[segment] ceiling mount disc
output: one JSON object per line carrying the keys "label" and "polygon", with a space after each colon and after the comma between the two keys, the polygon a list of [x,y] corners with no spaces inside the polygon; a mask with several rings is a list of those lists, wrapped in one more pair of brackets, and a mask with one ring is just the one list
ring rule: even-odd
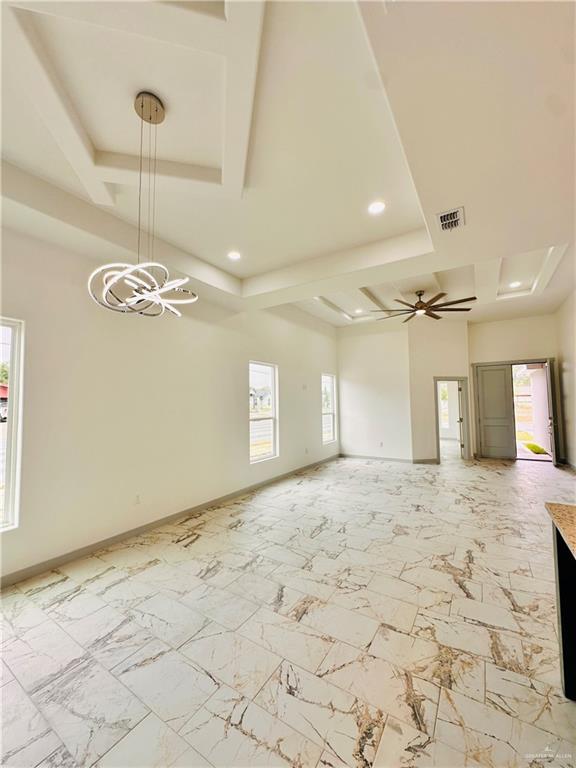
{"label": "ceiling mount disc", "polygon": [[154,93],[143,91],[136,96],[134,103],[134,107],[136,112],[143,121],[154,125],[162,123],[165,117],[165,110],[162,102]]}

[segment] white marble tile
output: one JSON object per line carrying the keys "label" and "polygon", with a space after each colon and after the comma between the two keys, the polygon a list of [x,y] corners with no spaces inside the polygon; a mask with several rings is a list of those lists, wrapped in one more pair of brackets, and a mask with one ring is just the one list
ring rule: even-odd
{"label": "white marble tile", "polygon": [[380,574],[375,574],[367,586],[370,590],[383,596],[397,599],[442,615],[449,615],[450,607],[453,596],[452,592],[447,592],[413,584],[396,577]]}
{"label": "white marble tile", "polygon": [[69,668],[42,688],[31,695],[34,702],[79,765],[90,765],[122,738],[147,714],[148,709],[109,673],[93,660],[85,660]]}
{"label": "white marble tile", "polygon": [[286,613],[304,596],[301,592],[286,586],[270,577],[266,577],[253,573],[242,573],[238,578],[227,586],[227,591],[246,598],[254,602],[265,605],[271,610]]}
{"label": "white marble tile", "polygon": [[333,596],[330,602],[354,612],[370,617],[380,623],[394,627],[404,631],[411,631],[417,612],[417,607],[409,603],[401,601],[389,596],[383,596],[369,589],[360,589],[353,592],[344,593],[338,592]]}
{"label": "white marble tile", "polygon": [[180,602],[204,616],[217,622],[230,629],[234,630],[241,626],[259,608],[258,604],[229,591],[206,584],[202,584],[180,598]]}
{"label": "white marble tile", "polygon": [[295,619],[304,625],[360,648],[366,648],[373,638],[379,626],[378,621],[362,614],[353,612],[332,603],[325,603],[317,599],[309,597],[305,597],[289,611],[288,616]]}
{"label": "white marble tile", "polygon": [[210,674],[186,657],[158,640],[153,640],[117,666],[112,671],[119,681],[135,694],[170,727],[177,731],[184,723],[218,688],[218,684]]}
{"label": "white marble tile", "polygon": [[180,734],[214,766],[228,766],[236,768],[271,768],[275,766],[302,768],[316,765],[322,751],[320,747],[233,690],[223,687],[203,708],[186,723]]}
{"label": "white marble tile", "polygon": [[415,676],[425,679],[452,690],[456,690],[480,701],[484,701],[485,693],[485,661],[481,658],[450,647],[441,645],[435,642],[397,631],[388,627],[380,627],[369,649],[371,655],[384,659],[408,671]]}
{"label": "white marble tile", "polygon": [[65,630],[69,635],[106,669],[110,669],[125,659],[148,642],[153,639],[152,634],[128,617],[110,606],[106,606],[98,611],[83,618],[68,624]]}
{"label": "white marble tile", "polygon": [[255,702],[279,719],[303,734],[309,739],[350,766],[359,765],[372,765],[386,716],[376,707],[370,706],[365,702],[285,660],[255,698]]}
{"label": "white marble tile", "polygon": [[491,664],[486,664],[486,703],[501,711],[527,723],[576,743],[576,702],[568,700],[554,687],[529,677],[510,671],[501,669]]}
{"label": "white marble tile", "polygon": [[1,695],[2,711],[2,733],[0,753],[0,762],[2,766],[35,766],[61,746],[60,740],[15,679],[3,686]]}
{"label": "white marble tile", "polygon": [[186,605],[173,599],[168,594],[159,593],[139,603],[129,611],[129,616],[138,624],[160,639],[173,647],[177,648],[207,626],[210,621],[207,617],[193,610]]}
{"label": "white marble tile", "polygon": [[78,663],[85,655],[84,649],[73,640],[59,627],[49,620],[41,624],[33,627],[19,637],[11,639],[3,648],[3,658],[5,662],[26,691],[30,692],[38,689],[45,685],[67,669]]}
{"label": "white marble tile", "polygon": [[262,608],[246,621],[238,631],[241,635],[310,671],[314,672],[333,645],[333,639],[288,617],[283,616],[266,609]]}
{"label": "white marble tile", "polygon": [[95,764],[93,768],[167,768],[174,765],[177,761],[189,748],[188,743],[151,712],[133,729]]}
{"label": "white marble tile", "polygon": [[279,665],[281,657],[246,638],[214,623],[180,648],[181,653],[219,680],[229,685],[251,699]]}
{"label": "white marble tile", "polygon": [[343,643],[338,643],[332,649],[322,663],[317,672],[318,677],[337,686],[387,713],[393,714],[422,731],[432,735],[438,702],[439,690],[438,686],[384,660],[363,652]]}
{"label": "white marble tile", "polygon": [[[575,752],[574,747],[560,738],[551,734],[519,721],[503,712],[454,692],[443,690],[441,694],[435,736],[437,740],[468,756],[475,757],[482,753],[483,764],[492,768],[513,768],[524,763],[529,765],[533,755],[538,755],[550,750],[549,759],[543,759],[541,764],[551,763],[555,766],[566,768],[571,765]],[[558,755],[569,755],[565,760]]]}
{"label": "white marble tile", "polygon": [[[402,571],[401,580],[422,588],[439,590],[457,597],[469,597],[473,599],[481,599],[482,593],[481,584],[472,581],[463,573],[450,569],[450,572],[433,568],[416,566],[414,567],[407,567]],[[438,565],[442,564],[439,560]]]}

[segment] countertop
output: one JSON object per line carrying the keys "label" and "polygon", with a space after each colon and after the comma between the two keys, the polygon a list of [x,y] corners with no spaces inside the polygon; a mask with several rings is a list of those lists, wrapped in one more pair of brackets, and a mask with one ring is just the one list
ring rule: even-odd
{"label": "countertop", "polygon": [[575,558],[576,558],[576,505],[548,502],[545,506],[554,524],[559,531]]}

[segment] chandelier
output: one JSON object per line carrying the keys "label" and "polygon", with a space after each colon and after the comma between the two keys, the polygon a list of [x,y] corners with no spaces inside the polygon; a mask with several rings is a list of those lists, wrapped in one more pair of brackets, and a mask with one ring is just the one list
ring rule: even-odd
{"label": "chandelier", "polygon": [[[157,127],[164,120],[165,112],[162,102],[156,95],[143,91],[136,96],[134,108],[141,120],[140,133],[138,204],[137,260],[135,264],[125,263],[112,263],[101,266],[89,276],[88,289],[91,296],[101,307],[117,312],[159,317],[167,311],[179,317],[181,313],[176,306],[196,302],[198,295],[183,286],[189,282],[189,277],[170,279],[168,268],[154,260],[156,197]],[[147,183],[143,183],[145,164],[147,164]],[[143,156],[145,143],[147,147],[147,158]],[[146,260],[140,263],[145,251]],[[143,224],[145,217],[147,221],[146,229]]]}

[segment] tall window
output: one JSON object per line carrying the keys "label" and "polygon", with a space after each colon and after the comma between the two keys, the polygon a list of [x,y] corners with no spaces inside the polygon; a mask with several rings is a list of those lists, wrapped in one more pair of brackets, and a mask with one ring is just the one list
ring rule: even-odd
{"label": "tall window", "polygon": [[0,317],[0,531],[16,527],[18,520],[20,447],[22,364],[23,322]]}
{"label": "tall window", "polygon": [[335,376],[328,374],[322,374],[321,380],[322,398],[322,440],[323,444],[327,444],[336,440],[336,408],[335,385]]}
{"label": "tall window", "polygon": [[278,453],[277,385],[277,366],[256,362],[249,362],[249,402],[250,424],[250,462],[252,463],[276,457]]}

